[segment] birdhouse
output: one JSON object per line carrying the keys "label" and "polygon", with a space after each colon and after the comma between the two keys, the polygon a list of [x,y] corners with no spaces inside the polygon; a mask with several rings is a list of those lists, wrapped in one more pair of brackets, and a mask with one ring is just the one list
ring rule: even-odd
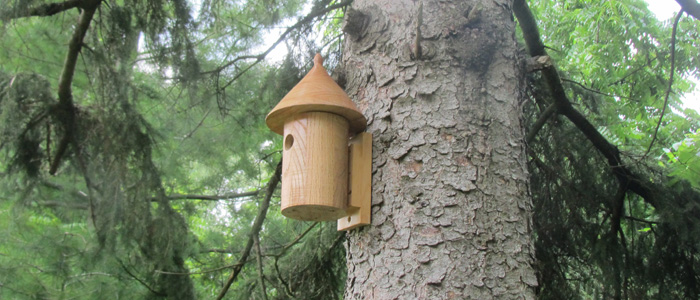
{"label": "birdhouse", "polygon": [[283,216],[295,219],[309,221],[323,221],[338,220],[338,230],[346,230],[359,226],[369,224],[371,200],[371,134],[363,132],[366,127],[366,119],[344,91],[328,74],[322,65],[323,59],[318,53],[314,59],[314,66],[306,76],[280,101],[266,117],[267,126],[274,132],[283,135],[283,153],[281,207]]}

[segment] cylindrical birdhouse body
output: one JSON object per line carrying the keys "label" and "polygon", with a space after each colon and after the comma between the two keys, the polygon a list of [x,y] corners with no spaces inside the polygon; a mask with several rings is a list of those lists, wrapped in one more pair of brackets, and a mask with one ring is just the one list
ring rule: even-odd
{"label": "cylindrical birdhouse body", "polygon": [[336,220],[346,214],[348,187],[348,137],[349,123],[345,118],[335,114],[323,112],[309,112],[299,114],[284,124],[282,187],[282,214],[288,217],[301,220],[316,221],[325,221]]}
{"label": "cylindrical birdhouse body", "polygon": [[328,74],[323,67],[321,55],[315,55],[313,68],[277,105],[267,116],[266,123],[271,130],[283,136],[283,160],[281,206],[283,215],[295,219],[311,221],[325,221],[334,220],[347,215],[348,201],[349,137],[364,130],[366,126],[366,119],[347,95]]}

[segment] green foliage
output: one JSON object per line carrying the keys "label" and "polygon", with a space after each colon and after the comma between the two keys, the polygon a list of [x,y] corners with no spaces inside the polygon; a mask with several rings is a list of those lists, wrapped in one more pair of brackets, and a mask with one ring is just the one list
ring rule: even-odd
{"label": "green foliage", "polygon": [[[676,74],[665,113],[653,147],[647,151],[662,113],[670,72],[671,24],[656,21],[641,0],[626,1],[572,1],[561,3],[546,1],[529,1],[539,23],[543,41],[559,70],[569,97],[605,138],[621,150],[623,165],[643,176],[640,183],[651,189],[656,204],[629,192],[620,193],[624,188],[590,142],[564,117],[555,115],[539,133],[536,140],[530,144],[531,156],[532,191],[535,208],[536,251],[540,276],[540,297],[544,299],[692,299],[698,297],[700,261],[697,257],[699,228],[697,183],[700,173],[690,171],[698,148],[693,140],[700,125],[700,117],[697,112],[680,108],[680,96],[694,88],[689,78],[698,74],[700,67],[697,57],[699,21],[686,17],[680,21],[675,54]],[[533,123],[543,110],[542,103],[551,103],[548,89],[536,73],[530,76],[530,98],[535,101],[525,110]],[[656,160],[664,154],[668,159]]]}
{"label": "green foliage", "polygon": [[[86,35],[71,89],[76,112],[76,142],[62,155],[56,176],[47,175],[64,133],[55,94],[69,40],[80,12],[74,8],[49,17],[8,18],[53,1],[0,2],[0,62],[0,170],[0,234],[6,242],[0,243],[0,298],[17,299],[53,298],[109,298],[184,299],[216,297],[247,244],[269,181],[280,158],[280,139],[265,127],[264,116],[308,70],[313,53],[324,50],[330,67],[340,62],[342,10],[337,10],[296,28],[285,42],[290,54],[278,64],[261,58],[267,54],[265,35],[298,17],[304,8],[321,9],[338,1],[215,0],[195,1],[104,0]],[[561,116],[552,117],[529,147],[540,292],[542,299],[659,299],[698,298],[698,276],[700,162],[698,152],[700,117],[697,112],[680,108],[680,96],[694,88],[689,78],[699,73],[700,22],[684,16],[680,21],[675,54],[676,75],[655,145],[646,153],[661,114],[670,71],[670,23],[654,20],[641,0],[580,0],[560,2],[528,0],[537,16],[542,36],[561,74],[570,99],[609,141],[621,148],[624,165],[644,176],[645,184],[665,187],[654,191],[658,203],[650,204],[634,194],[620,194],[620,185],[606,163],[574,126]],[[259,238],[260,254],[255,246],[227,296],[238,299],[261,298],[261,292],[274,299],[342,299],[345,276],[343,237],[331,224],[313,224],[288,220],[279,213],[279,194],[275,191]],[[549,92],[537,74],[530,75],[528,94],[533,102],[526,106],[526,121],[533,124],[548,101]],[[255,191],[248,197],[221,196]]]}
{"label": "green foliage", "polygon": [[[0,208],[2,233],[10,242],[0,245],[0,298],[83,298],[111,296],[120,298],[175,299],[210,298],[218,294],[224,282],[247,241],[269,178],[280,157],[279,139],[264,126],[264,116],[305,73],[291,56],[276,66],[259,60],[237,57],[254,55],[263,42],[262,35],[285,20],[298,15],[304,1],[167,1],[103,1],[87,33],[72,84],[72,100],[76,108],[75,143],[68,147],[65,155],[58,156],[63,116],[56,112],[55,91],[63,66],[67,43],[75,27],[79,10],[71,9],[52,17],[5,19],[48,3],[41,1],[13,1],[0,4],[2,22],[0,57],[0,148],[3,154]],[[342,239],[332,225],[317,225],[306,231],[310,224],[288,221],[279,214],[279,197],[276,193],[260,237],[267,294],[279,298],[341,298],[344,275]],[[258,268],[246,264],[228,295],[257,295]],[[178,195],[219,195],[260,190],[256,196],[214,201],[177,198]],[[61,158],[56,176],[48,176],[49,165]],[[300,30],[310,30],[310,24]]]}
{"label": "green foliage", "polygon": [[675,177],[671,184],[675,184],[678,180],[684,180],[691,184],[695,189],[700,191],[700,161],[700,131],[696,131],[695,133],[687,134],[685,139],[679,142],[674,144],[672,149],[664,149],[665,152],[668,159],[666,164],[660,163],[662,166],[667,165],[671,169],[669,176]]}
{"label": "green foliage", "polygon": [[18,168],[23,170],[32,177],[37,177],[46,155],[40,146],[47,127],[41,126],[48,117],[48,112],[56,102],[52,95],[49,82],[42,76],[34,73],[26,74],[20,73],[10,77],[0,73],[0,124],[16,124],[16,126],[3,126],[0,130],[0,148],[7,147],[14,149],[5,153],[13,156],[5,161],[11,161],[10,168],[14,169]]}
{"label": "green foliage", "polygon": [[[546,1],[533,3],[533,8],[539,12],[538,18],[545,44],[553,49],[550,53],[565,78],[565,86],[570,89],[570,97],[599,125],[605,128],[606,137],[617,142],[623,151],[643,152],[651,141],[647,138],[656,126],[660,116],[668,83],[670,64],[670,24],[661,25],[646,8],[646,4],[640,0],[630,1],[575,1],[561,5],[551,5]],[[698,72],[697,50],[699,45],[697,22],[690,18],[684,18],[679,26],[678,38],[675,56],[677,74],[669,101],[669,106],[679,111],[683,111],[680,105],[680,96],[693,88],[687,77]],[[668,146],[681,136],[700,126],[699,115],[696,111],[688,110],[680,114],[667,113],[664,117],[662,129],[658,134],[659,144]],[[663,146],[653,148],[652,156],[660,155]]]}

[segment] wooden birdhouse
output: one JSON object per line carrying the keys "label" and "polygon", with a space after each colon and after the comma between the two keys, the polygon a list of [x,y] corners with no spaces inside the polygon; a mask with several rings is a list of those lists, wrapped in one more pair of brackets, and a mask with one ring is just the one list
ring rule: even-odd
{"label": "wooden birdhouse", "polygon": [[280,101],[266,117],[267,126],[274,132],[283,135],[283,152],[281,209],[284,216],[295,219],[309,221],[323,221],[338,220],[338,230],[345,230],[369,224],[371,200],[371,134],[363,132],[366,127],[366,119],[347,95],[328,74],[322,65],[323,59],[318,53],[314,59],[314,66],[306,76]]}

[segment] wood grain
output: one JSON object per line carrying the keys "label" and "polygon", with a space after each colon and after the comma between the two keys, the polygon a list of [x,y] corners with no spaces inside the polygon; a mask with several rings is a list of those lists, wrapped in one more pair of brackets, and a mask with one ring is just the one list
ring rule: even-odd
{"label": "wood grain", "polygon": [[283,165],[282,176],[282,214],[291,218],[308,221],[325,221],[336,220],[345,215],[347,204],[348,182],[348,140],[349,122],[345,118],[332,113],[318,112],[309,112],[299,114],[289,120],[284,127]]}
{"label": "wood grain", "polygon": [[345,216],[337,220],[338,231],[343,231],[350,230],[357,227],[371,224],[371,202],[372,160],[372,134],[365,132],[358,134],[350,140],[349,153],[349,166],[350,170],[349,177],[349,188],[348,205]]}

